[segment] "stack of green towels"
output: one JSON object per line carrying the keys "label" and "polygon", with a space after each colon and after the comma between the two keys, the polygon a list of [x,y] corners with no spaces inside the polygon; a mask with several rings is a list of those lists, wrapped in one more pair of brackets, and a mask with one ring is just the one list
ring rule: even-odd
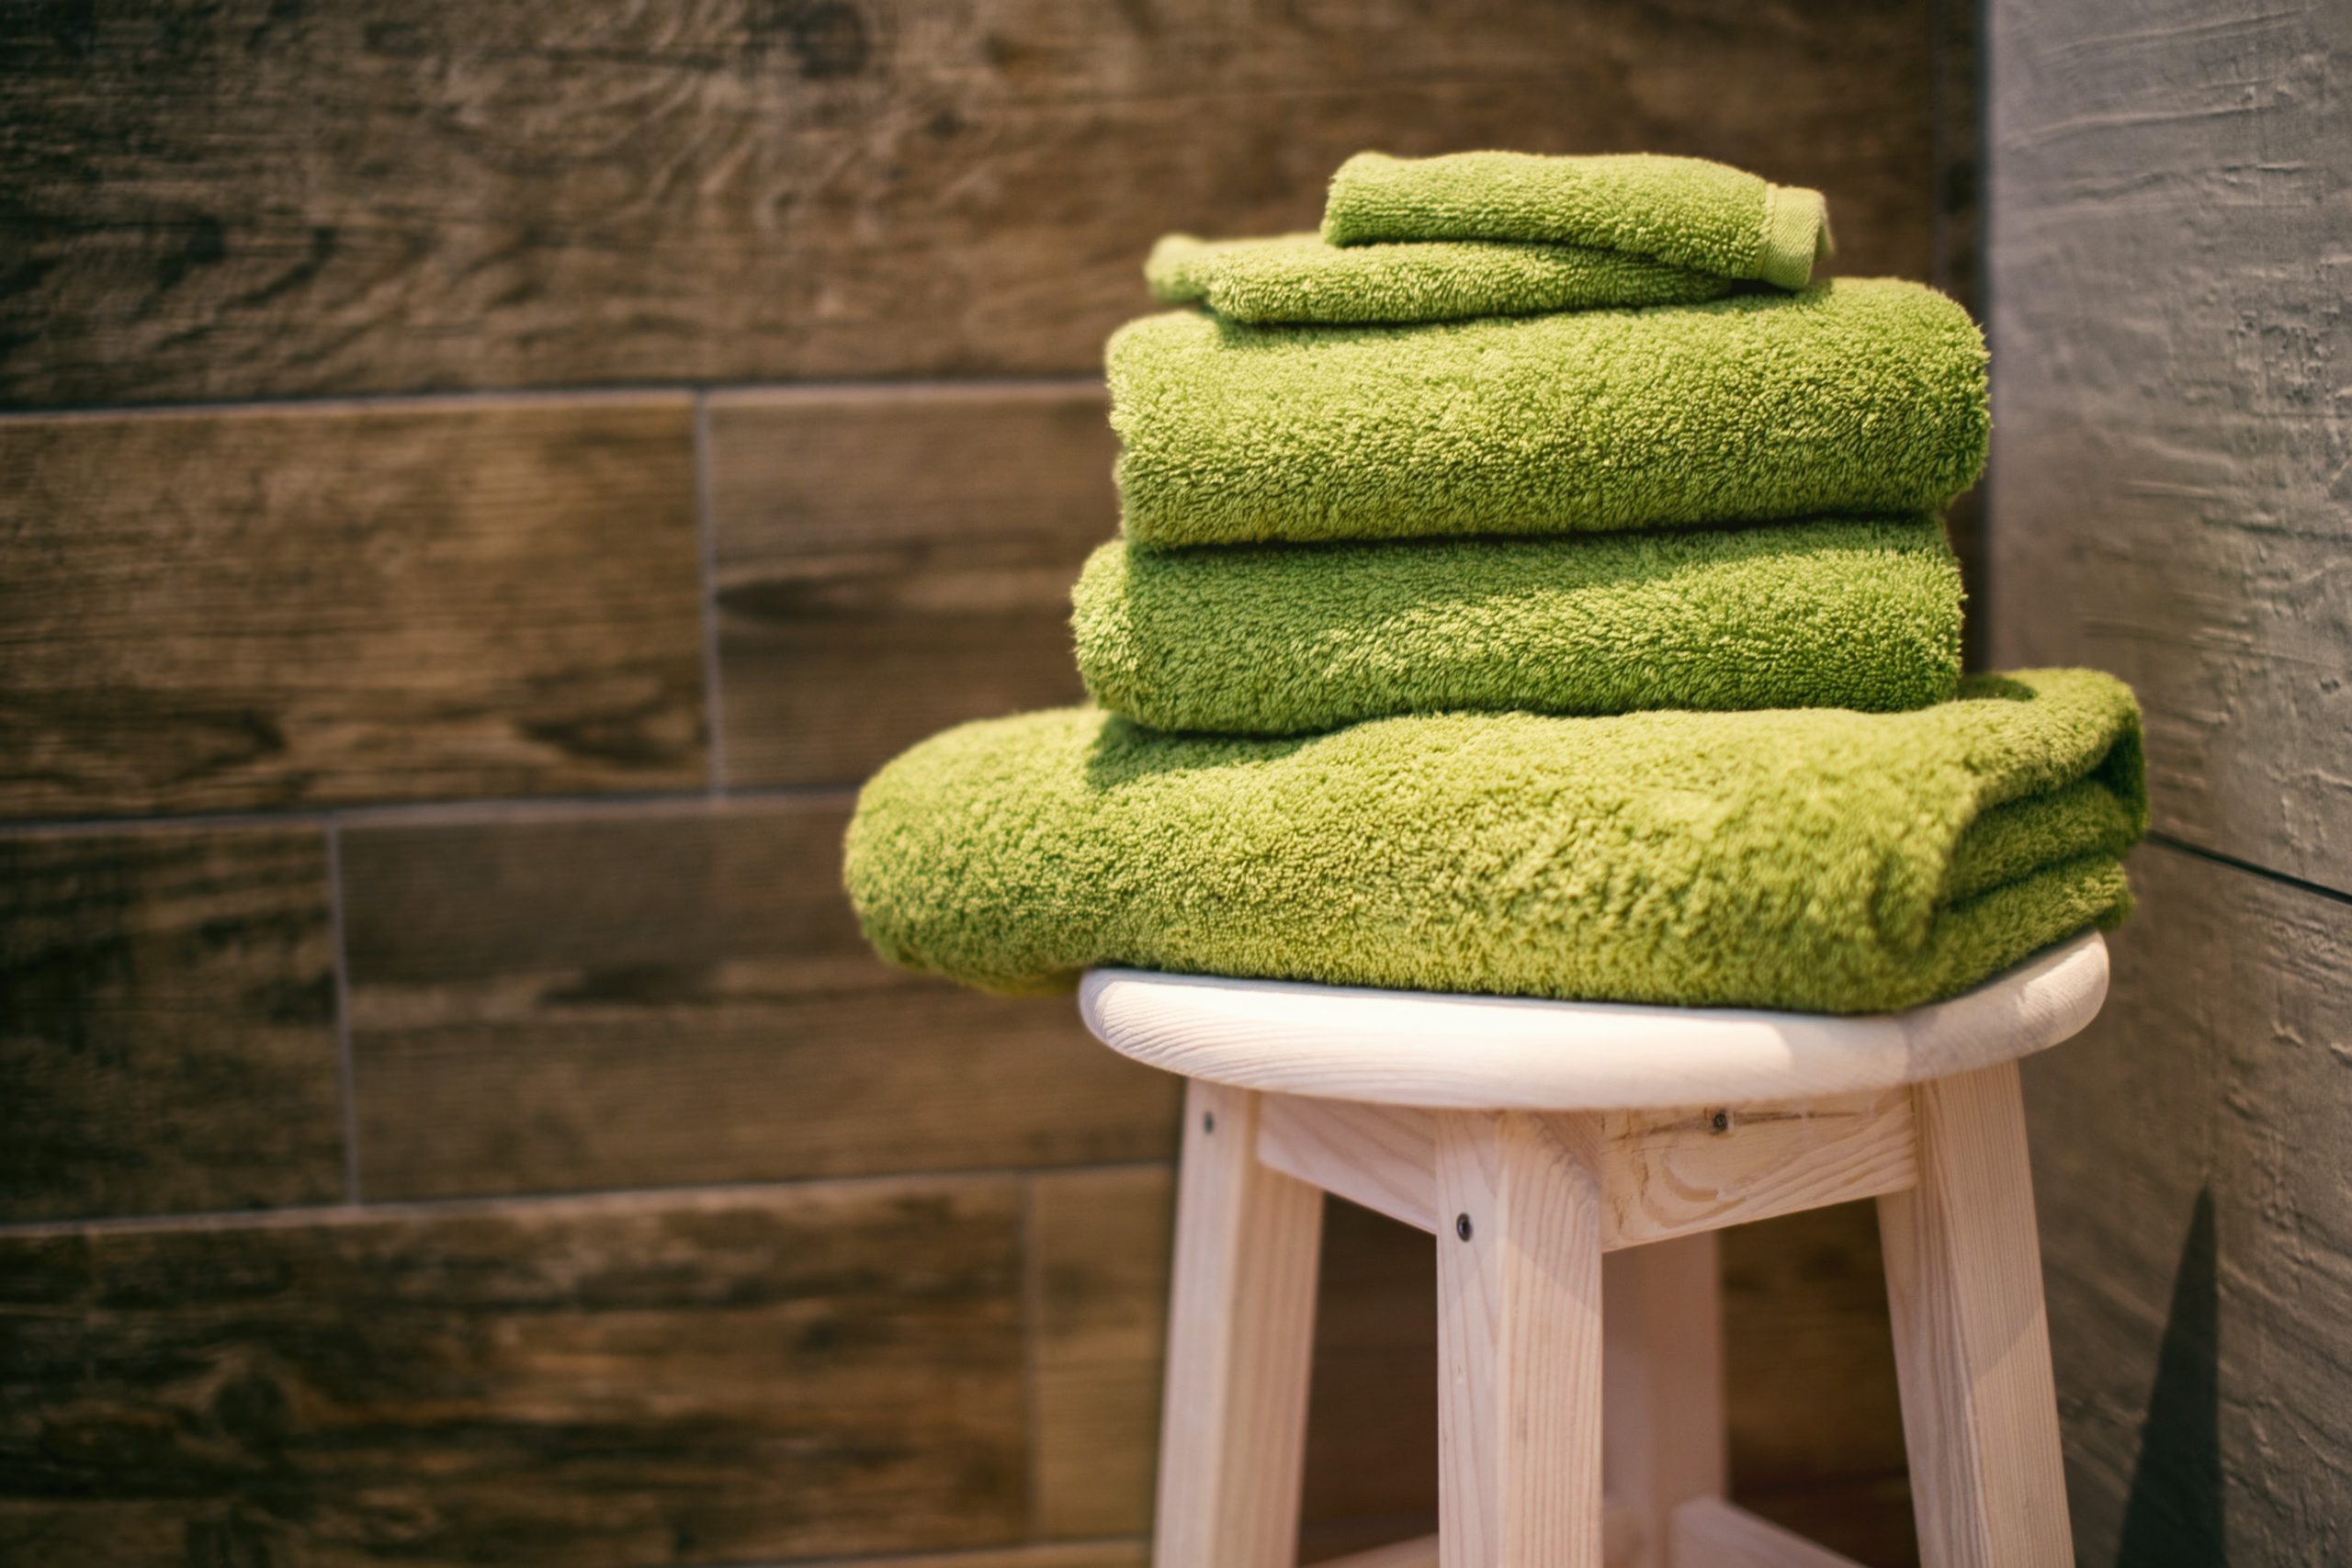
{"label": "stack of green towels", "polygon": [[1238,241],[1162,240],[1146,277],[1171,310],[1123,327],[1107,350],[1124,530],[1089,561],[1073,594],[1078,664],[1096,705],[967,725],[913,748],[867,784],[848,837],[846,879],[870,941],[891,960],[1003,992],[1065,987],[1095,964],[1445,991],[1849,1012],[1901,1009],[1962,991],[2043,946],[2128,911],[2121,858],[2146,823],[2137,705],[2120,682],[2084,671],[1960,679],[1962,581],[1938,513],[1981,472],[1989,426],[1984,342],[1964,310],[1929,288],[1894,280],[1813,280],[1831,243],[1823,197],[1697,159],[1476,152],[1419,161],[1361,153],[1334,175],[1320,233]]}

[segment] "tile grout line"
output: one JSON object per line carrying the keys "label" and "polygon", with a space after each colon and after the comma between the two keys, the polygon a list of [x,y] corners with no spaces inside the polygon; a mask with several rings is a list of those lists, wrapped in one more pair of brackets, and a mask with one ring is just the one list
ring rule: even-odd
{"label": "tile grout line", "polygon": [[693,417],[695,500],[699,542],[700,580],[699,597],[704,666],[703,694],[706,708],[707,795],[723,795],[727,777],[725,736],[721,694],[720,639],[711,424],[708,389],[695,390]]}
{"label": "tile grout line", "polygon": [[616,1188],[471,1193],[440,1197],[377,1199],[362,1205],[350,1201],[127,1214],[119,1213],[0,1222],[0,1238],[91,1233],[281,1228],[357,1218],[395,1220],[556,1207],[724,1201],[814,1189],[855,1189],[963,1181],[1027,1182],[1039,1176],[1173,1168],[1172,1156],[1099,1161],[1069,1166],[943,1168]]}
{"label": "tile grout line", "polygon": [[720,382],[656,381],[554,387],[507,387],[220,399],[146,403],[69,404],[0,408],[0,426],[41,422],[253,414],[456,410],[476,405],[577,405],[690,396],[699,401],[714,393],[820,397],[848,396],[956,396],[997,393],[1103,391],[1101,371],[1074,371],[952,377],[783,378]]}
{"label": "tile grout line", "polygon": [[[561,818],[587,815],[628,815],[652,811],[704,808],[711,804],[709,789],[582,795],[459,798],[343,807],[76,818],[0,819],[0,839],[153,830],[323,826],[331,820],[354,828]],[[746,785],[725,792],[729,804],[789,803],[845,806],[854,799],[857,784]]]}
{"label": "tile grout line", "polygon": [[340,824],[331,816],[323,823],[326,851],[334,1003],[343,1122],[345,1203],[355,1206],[362,1203],[355,1055],[351,1031],[348,943],[346,939],[345,903]]}
{"label": "tile grout line", "polygon": [[2199,860],[2231,869],[2338,904],[2352,905],[2352,893],[2308,878],[2272,869],[2179,838],[2165,830],[2153,829],[2145,834],[2146,842]]}
{"label": "tile grout line", "polygon": [[712,1564],[707,1568],[864,1568],[870,1564],[874,1568],[947,1568],[962,1562],[1001,1562],[1009,1550],[1026,1556],[1032,1550],[1080,1554],[1098,1548],[1148,1547],[1148,1537],[1138,1536],[1100,1536],[1046,1541],[999,1543],[980,1546],[949,1547],[910,1554],[896,1550],[844,1557],[837,1555],[817,1558],[768,1559],[751,1563]]}

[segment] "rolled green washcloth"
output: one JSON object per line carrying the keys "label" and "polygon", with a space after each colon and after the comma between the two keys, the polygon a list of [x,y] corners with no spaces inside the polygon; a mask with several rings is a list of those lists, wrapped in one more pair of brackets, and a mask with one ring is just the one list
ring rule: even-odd
{"label": "rolled green washcloth", "polygon": [[1250,322],[1401,323],[1602,307],[1681,303],[1717,298],[1733,288],[1733,280],[1621,253],[1574,246],[1483,242],[1451,242],[1333,246],[1311,233],[1218,242],[1171,233],[1157,243],[1146,265],[1147,281],[1157,298],[1170,303],[1204,303],[1225,316]]}
{"label": "rolled green washcloth", "polygon": [[1319,731],[1372,717],[1455,710],[1609,714],[1655,708],[1727,710],[1820,705],[1891,712],[1948,699],[1959,676],[1962,593],[1959,570],[1938,520],[1926,514],[1557,540],[1464,539],[1154,552],[1114,541],[1094,553],[1073,592],[1078,666],[1101,705],[1156,728],[1268,735]]}
{"label": "rolled green washcloth", "polygon": [[1548,156],[1502,152],[1477,152],[1409,160],[1367,152],[1347,160],[1331,180],[1322,228],[1323,238],[1340,246],[1372,242],[1495,240],[1567,243],[1645,256],[1724,277],[1761,280],[1786,288],[1803,288],[1832,246],[1824,197],[1815,190],[1775,186],[1744,171],[1703,160],[1647,154]]}
{"label": "rolled green washcloth", "polygon": [[1094,964],[1442,991],[1853,1012],[1900,1009],[1960,992],[2054,940],[2123,918],[2130,898],[2120,858],[2144,829],[2145,808],[2137,710],[2124,685],[2095,672],[2058,671],[1971,681],[1955,702],[1894,716],[1817,709],[1718,714],[1664,712],[1597,718],[1460,715],[1382,719],[1303,740],[1170,737],[1086,707],[969,724],[916,746],[867,783],[847,837],[845,879],[869,940],[893,962],[1003,992],[1060,988]]}
{"label": "rolled green washcloth", "polygon": [[1989,424],[1984,340],[1963,309],[1929,288],[1893,280],[1837,280],[1792,295],[1750,294],[1688,306],[1583,311],[1400,327],[1254,327],[1193,310],[1146,317],[1117,331],[1107,351],[1125,535],[1147,547],[1484,534],[1536,535],[1767,520],[1819,513],[1935,511],[1974,480],[1984,463]]}

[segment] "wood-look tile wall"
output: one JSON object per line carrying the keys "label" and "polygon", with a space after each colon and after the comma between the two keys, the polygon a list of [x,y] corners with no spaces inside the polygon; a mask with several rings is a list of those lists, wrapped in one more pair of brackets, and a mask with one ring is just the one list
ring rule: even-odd
{"label": "wood-look tile wall", "polygon": [[[1174,1086],[1091,1044],[1063,1002],[1002,1002],[893,973],[869,957],[838,891],[838,843],[854,784],[899,747],[959,719],[1074,698],[1066,588],[1114,519],[1099,344],[1145,300],[1138,264],[1163,228],[1238,232],[1310,224],[1328,170],[1357,148],[1657,149],[1720,156],[1831,192],[1844,270],[1972,279],[1971,14],[1940,0],[1766,8],[1712,0],[1420,5],[717,0],[597,6],[232,0],[0,10],[0,1561],[312,1564],[866,1562],[870,1568],[1141,1568],[1148,1534],[1170,1209]],[[1910,1553],[1867,1220],[1832,1212],[1732,1240],[1737,1481],[1748,1497],[1876,1562]],[[1434,1503],[1432,1290],[1425,1240],[1351,1210],[1330,1224],[1307,1510],[1314,1552],[1425,1529]]]}

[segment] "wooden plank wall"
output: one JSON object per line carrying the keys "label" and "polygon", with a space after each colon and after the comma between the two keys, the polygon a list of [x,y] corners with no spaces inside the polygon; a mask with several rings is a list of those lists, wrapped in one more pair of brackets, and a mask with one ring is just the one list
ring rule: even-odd
{"label": "wooden plank wall", "polygon": [[[0,1561],[317,1564],[957,1563],[962,1568],[1137,1568],[1148,1528],[1176,1102],[1170,1084],[1087,1043],[1064,1003],[998,1002],[889,972],[865,953],[838,892],[838,841],[854,784],[896,749],[958,719],[1072,698],[1066,588],[1114,517],[1098,355],[1109,329],[1146,307],[1138,264],[1162,229],[1243,231],[1311,224],[1328,171],[1359,147],[1672,150],[1726,158],[1832,194],[1843,269],[1973,282],[1973,12],[1946,0],[1401,4],[1027,0],[625,0],[620,5],[147,3],[0,7]],[[1728,1264],[1741,1493],[1876,1563],[1910,1559],[1868,1221],[1836,1212],[1736,1236]],[[1424,1239],[1346,1211],[1331,1227],[1307,1513],[1313,1552],[1425,1529],[1434,1496],[1431,1268]]]}
{"label": "wooden plank wall", "polygon": [[2335,1309],[2352,1283],[2352,816],[2351,390],[2345,301],[2352,285],[2352,11],[2325,0],[2275,5],[1996,0],[1990,13],[1990,292],[1997,391],[1991,518],[1994,653],[2005,662],[2096,662],[2132,680],[2145,707],[2156,832],[2133,864],[2142,910],[2117,940],[2114,1000],[2087,1037],[2033,1063],[2028,1074],[2059,1382],[2080,1560],[2102,1563],[2321,1562],[2352,1558],[2352,1340]]}

